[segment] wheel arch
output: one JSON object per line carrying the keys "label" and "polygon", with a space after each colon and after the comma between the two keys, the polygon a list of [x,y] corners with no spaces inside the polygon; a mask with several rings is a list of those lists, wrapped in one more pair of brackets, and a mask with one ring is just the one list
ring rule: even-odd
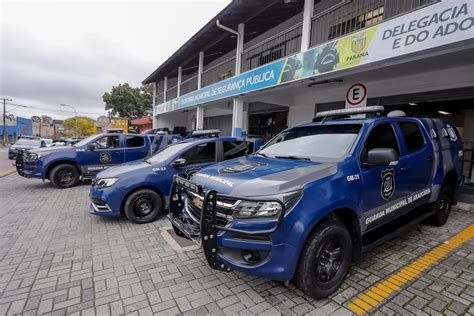
{"label": "wheel arch", "polygon": [[158,194],[160,196],[161,202],[162,200],[163,209],[165,209],[165,201],[162,191],[157,188],[150,185],[140,185],[129,190],[124,196],[121,202],[120,207],[120,214],[124,216],[124,209],[125,203],[129,196],[134,193],[140,190],[146,189],[151,190]]}
{"label": "wheel arch", "polygon": [[[353,245],[352,250],[352,260],[355,262],[360,262],[362,255],[362,242],[359,218],[356,211],[350,208],[346,207],[340,207],[333,210],[329,212],[318,221],[314,224],[311,230],[307,236],[302,249],[306,248],[306,245],[313,233],[317,228],[321,224],[332,219],[335,219],[342,223],[347,229],[351,237]],[[300,256],[303,254],[301,252]]]}
{"label": "wheel arch", "polygon": [[74,166],[78,171],[80,176],[82,176],[82,171],[75,161],[71,160],[58,160],[53,162],[48,165],[46,171],[44,175],[44,179],[46,179],[50,180],[50,174],[53,168],[59,165],[64,164],[68,164]]}

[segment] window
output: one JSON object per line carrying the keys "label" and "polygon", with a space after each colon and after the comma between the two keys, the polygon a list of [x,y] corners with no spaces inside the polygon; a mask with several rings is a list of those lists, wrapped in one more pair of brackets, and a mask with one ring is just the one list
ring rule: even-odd
{"label": "window", "polygon": [[184,154],[183,154],[181,158],[185,158],[189,165],[196,164],[212,162],[215,162],[215,157],[216,149],[215,142],[210,142],[198,145],[194,147],[189,150]]}
{"label": "window", "polygon": [[127,148],[136,147],[141,147],[145,145],[143,136],[128,135],[127,137],[126,135],[126,146]]}
{"label": "window", "polygon": [[384,7],[382,6],[352,18],[330,27],[329,31],[328,40],[330,40],[352,32],[378,23],[383,20],[384,12]]}
{"label": "window", "polygon": [[424,138],[421,131],[420,130],[418,124],[414,123],[404,122],[403,123],[399,123],[399,126],[402,132],[409,153],[413,152],[419,149],[424,146],[425,142],[424,143]]}
{"label": "window", "polygon": [[107,149],[120,148],[119,136],[103,136],[105,137],[101,137],[94,142],[94,143],[98,149]]}
{"label": "window", "polygon": [[247,153],[248,146],[247,142],[241,141],[225,141],[223,142],[224,154],[224,160],[228,160],[243,156]]}
{"label": "window", "polygon": [[366,163],[367,153],[374,148],[391,148],[395,150],[399,155],[400,153],[399,145],[395,134],[391,124],[382,124],[375,127],[370,133],[365,143],[364,148],[361,155],[361,161]]}
{"label": "window", "polygon": [[328,161],[339,161],[345,158],[352,147],[356,139],[361,128],[361,124],[327,124],[323,125],[315,125],[292,128],[279,134],[264,146],[258,153],[267,156],[281,158],[289,157],[307,159],[323,162]]}

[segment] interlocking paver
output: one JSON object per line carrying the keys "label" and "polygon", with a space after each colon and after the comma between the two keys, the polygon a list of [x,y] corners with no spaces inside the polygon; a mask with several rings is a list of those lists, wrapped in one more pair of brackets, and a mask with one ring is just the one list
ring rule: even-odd
{"label": "interlocking paver", "polygon": [[[448,224],[440,228],[421,225],[415,230],[394,239],[365,255],[364,261],[352,267],[340,290],[328,299],[316,300],[305,296],[291,283],[287,288],[281,283],[244,275],[238,272],[224,273],[209,269],[201,250],[176,253],[162,237],[160,229],[170,226],[165,216],[153,223],[144,225],[135,225],[124,220],[94,217],[90,215],[87,194],[88,184],[65,190],[57,190],[42,182],[11,175],[0,180],[0,315],[9,313],[65,315],[128,314],[134,315],[169,314],[211,315],[234,314],[246,315],[265,314],[271,315],[328,314],[347,315],[351,312],[345,307],[354,297],[453,235],[472,222],[473,214],[468,210],[454,209]],[[394,293],[372,311],[378,315],[393,314],[444,315],[473,313],[474,286],[474,242],[471,240]]]}

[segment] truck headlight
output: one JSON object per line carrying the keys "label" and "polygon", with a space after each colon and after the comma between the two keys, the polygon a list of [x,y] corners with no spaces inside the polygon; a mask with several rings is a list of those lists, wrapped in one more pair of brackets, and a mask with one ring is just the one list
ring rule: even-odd
{"label": "truck headlight", "polygon": [[94,186],[99,189],[112,186],[119,178],[102,178],[95,181]]}
{"label": "truck headlight", "polygon": [[266,217],[273,217],[279,215],[283,211],[283,207],[281,203],[272,201],[247,201],[241,200],[235,207],[232,216],[235,218],[243,218]]}
{"label": "truck headlight", "polygon": [[41,158],[41,155],[36,153],[27,153],[25,159],[27,161],[35,161]]}

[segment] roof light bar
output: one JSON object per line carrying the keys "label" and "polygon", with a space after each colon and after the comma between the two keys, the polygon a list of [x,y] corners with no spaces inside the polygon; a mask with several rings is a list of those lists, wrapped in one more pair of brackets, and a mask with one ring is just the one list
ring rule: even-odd
{"label": "roof light bar", "polygon": [[221,132],[219,129],[213,129],[211,130],[201,130],[195,131],[192,133],[192,137],[202,137],[206,136],[211,137],[218,137]]}
{"label": "roof light bar", "polygon": [[344,109],[334,110],[319,112],[316,114],[315,118],[324,118],[333,117],[344,116],[360,114],[376,113],[380,113],[384,111],[385,110],[383,106],[368,106],[366,107]]}

